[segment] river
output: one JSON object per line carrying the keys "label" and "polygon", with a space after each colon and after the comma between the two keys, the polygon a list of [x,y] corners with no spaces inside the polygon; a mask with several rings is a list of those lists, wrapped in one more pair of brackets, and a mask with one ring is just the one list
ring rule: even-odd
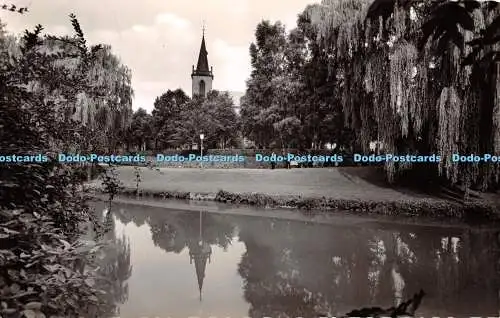
{"label": "river", "polygon": [[[106,235],[116,241],[121,248],[114,258],[118,288],[113,292],[122,318],[162,317],[313,317],[320,313],[338,315],[367,306],[391,307],[422,289],[427,292],[416,314],[427,317],[438,316],[442,317],[499,316],[500,228],[459,225],[451,226],[406,224],[402,222],[348,222],[349,216],[322,217],[321,223],[304,216],[285,219],[276,218],[277,212],[265,218],[266,211],[262,210],[259,216],[206,212],[204,208],[185,210],[122,203],[113,205],[112,230]],[[105,207],[105,203],[97,202],[94,207],[101,212]]]}

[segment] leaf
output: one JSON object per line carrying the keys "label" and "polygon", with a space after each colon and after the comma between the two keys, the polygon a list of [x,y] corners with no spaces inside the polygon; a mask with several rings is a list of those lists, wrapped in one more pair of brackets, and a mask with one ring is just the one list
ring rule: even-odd
{"label": "leaf", "polygon": [[86,277],[85,282],[89,287],[94,287],[95,285],[95,280],[91,278],[87,278]]}
{"label": "leaf", "polygon": [[21,313],[25,316],[23,317],[30,318],[37,318],[37,315],[35,311],[28,309],[26,310],[25,310]]}
{"label": "leaf", "polygon": [[65,247],[66,250],[71,248],[71,244],[65,240],[61,239],[59,239],[61,243],[63,243]]}
{"label": "leaf", "polygon": [[60,272],[56,274],[58,275],[56,276],[57,278],[60,282],[65,283],[66,281],[66,277]]}
{"label": "leaf", "polygon": [[26,304],[25,304],[24,308],[30,310],[40,311],[42,306],[42,303],[38,302],[30,302]]}
{"label": "leaf", "polygon": [[94,302],[98,302],[99,301],[97,297],[94,295],[90,295],[89,297],[89,301],[90,300]]}
{"label": "leaf", "polygon": [[25,265],[25,268],[29,268],[40,262],[40,260],[37,260],[33,262]]}
{"label": "leaf", "polygon": [[20,185],[19,184],[11,183],[3,183],[2,186],[4,187],[8,187],[13,188],[20,187]]}
{"label": "leaf", "polygon": [[60,265],[43,265],[44,268],[50,272],[53,273],[57,271],[59,269]]}
{"label": "leaf", "polygon": [[64,273],[66,277],[66,278],[70,279],[73,274],[73,271],[72,271],[68,268],[64,268]]}
{"label": "leaf", "polygon": [[1,312],[7,315],[10,315],[15,313],[18,312],[17,309],[13,308],[5,308],[7,309],[3,309]]}
{"label": "leaf", "polygon": [[15,283],[11,285],[10,287],[10,291],[13,295],[14,294],[18,293],[21,289],[19,285]]}

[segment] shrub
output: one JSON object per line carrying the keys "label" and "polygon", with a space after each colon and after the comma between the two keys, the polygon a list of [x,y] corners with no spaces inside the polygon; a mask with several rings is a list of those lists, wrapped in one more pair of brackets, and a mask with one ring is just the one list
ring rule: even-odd
{"label": "shrub", "polygon": [[[0,123],[0,147],[3,155],[29,155],[46,154],[47,158],[38,162],[0,164],[0,316],[5,318],[16,317],[104,317],[114,312],[114,302],[107,296],[112,285],[102,277],[108,274],[98,270],[95,257],[101,247],[95,244],[83,245],[80,239],[83,233],[82,224],[97,223],[95,215],[88,207],[86,194],[82,190],[82,168],[70,165],[62,165],[55,160],[55,153],[82,147],[81,141],[87,139],[81,134],[85,131],[80,123],[71,120],[71,110],[76,106],[76,96],[79,91],[87,91],[90,95],[94,90],[85,81],[88,65],[92,63],[92,53],[87,50],[78,21],[72,15],[72,21],[76,34],[75,38],[40,38],[41,26],[37,26],[33,32],[27,31],[19,43],[18,52],[14,54],[4,45],[5,34],[0,32]],[[74,49],[55,53],[43,53],[42,44],[50,39],[54,41],[67,41]],[[78,69],[71,72],[54,62],[75,59],[80,61]],[[124,257],[125,250],[117,258]],[[43,84],[43,89],[36,88]]]}

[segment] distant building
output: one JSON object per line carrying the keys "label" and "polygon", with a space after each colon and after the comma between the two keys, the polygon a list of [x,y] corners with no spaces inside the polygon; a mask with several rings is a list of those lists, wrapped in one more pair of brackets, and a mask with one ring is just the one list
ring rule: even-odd
{"label": "distant building", "polygon": [[214,76],[212,66],[209,70],[208,57],[207,58],[208,53],[206,49],[204,34],[204,29],[203,31],[202,40],[196,69],[192,65],[192,72],[191,76],[192,80],[192,97],[199,95],[206,97],[207,93],[212,89],[212,84]]}

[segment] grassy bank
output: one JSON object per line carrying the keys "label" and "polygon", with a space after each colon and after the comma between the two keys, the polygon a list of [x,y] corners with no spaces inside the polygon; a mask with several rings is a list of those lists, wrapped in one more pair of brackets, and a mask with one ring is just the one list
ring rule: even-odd
{"label": "grassy bank", "polygon": [[423,217],[441,219],[456,219],[468,222],[500,221],[497,207],[483,203],[474,203],[460,204],[452,202],[419,200],[395,201],[352,200],[323,197],[319,198],[284,195],[277,196],[259,193],[234,193],[223,190],[213,193],[207,193],[176,191],[163,191],[141,190],[137,194],[135,189],[127,188],[121,190],[119,194],[128,197],[139,198],[143,197],[161,199],[198,200],[211,201],[215,202],[269,208],[278,208],[299,209],[307,213],[313,214],[320,211],[327,211],[331,212],[340,211],[366,216],[375,215],[406,217]]}
{"label": "grassy bank", "polygon": [[[412,217],[426,217],[461,220],[469,222],[482,222],[500,219],[498,197],[490,199],[478,199],[465,203],[403,189],[389,187],[376,179],[370,167],[348,168],[275,170],[247,169],[182,169],[162,168],[157,171],[140,167],[140,181],[138,185],[134,169],[130,167],[116,167],[117,177],[123,188],[119,194],[134,197],[142,197],[189,200],[204,200],[223,203],[245,205],[258,207],[299,209],[308,213],[315,211],[346,211],[361,215],[378,215]],[[95,189],[102,189],[102,183],[96,180],[90,186]],[[139,194],[135,195],[138,186]]]}

